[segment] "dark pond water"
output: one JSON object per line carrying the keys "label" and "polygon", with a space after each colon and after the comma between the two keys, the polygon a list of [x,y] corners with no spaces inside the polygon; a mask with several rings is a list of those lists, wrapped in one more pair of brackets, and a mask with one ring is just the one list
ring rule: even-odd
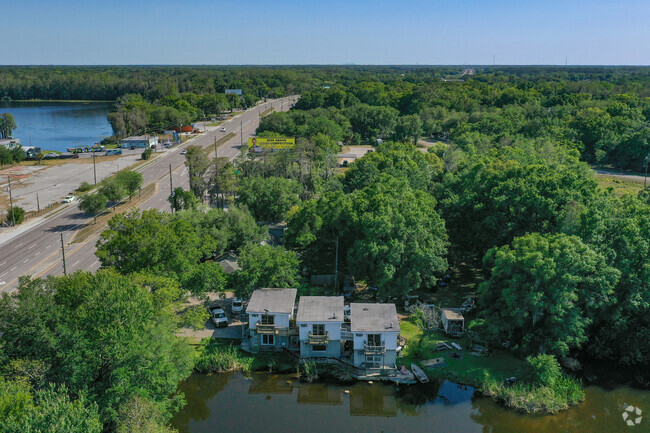
{"label": "dark pond water", "polygon": [[19,138],[24,146],[30,146],[30,139],[33,146],[39,146],[43,150],[53,150],[64,151],[69,147],[92,145],[113,133],[106,117],[113,107],[112,103],[86,102],[0,102],[0,113],[8,112],[14,115],[18,129],[13,132],[14,137]]}
{"label": "dark pond water", "polygon": [[239,373],[209,375],[193,375],[179,387],[185,393],[187,404],[171,422],[182,433],[225,432],[368,432],[454,432],[499,433],[598,432],[608,433],[631,432],[650,432],[650,424],[643,415],[640,424],[630,427],[623,421],[622,414],[628,404],[650,413],[650,393],[624,387],[609,391],[596,387],[586,388],[587,399],[582,405],[554,416],[525,416],[503,409],[487,398],[473,398],[473,390],[450,382],[398,387],[382,383],[343,385],[318,383],[305,385],[286,375],[255,373],[249,378]]}

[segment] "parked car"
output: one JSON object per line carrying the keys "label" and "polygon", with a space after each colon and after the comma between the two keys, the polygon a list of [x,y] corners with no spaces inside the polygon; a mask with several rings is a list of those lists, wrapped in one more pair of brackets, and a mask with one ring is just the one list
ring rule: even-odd
{"label": "parked car", "polygon": [[355,288],[355,281],[353,277],[349,275],[348,274],[345,278],[343,288],[343,294],[344,298],[348,300],[352,298],[354,294]]}
{"label": "parked car", "polygon": [[222,132],[226,132],[226,128],[225,127],[221,127],[220,131]]}
{"label": "parked car", "polygon": [[208,308],[209,310],[210,316],[215,326],[219,328],[228,326],[228,319],[226,316],[224,311],[221,306],[217,305],[218,306],[212,306]]}
{"label": "parked car", "polygon": [[242,312],[243,308],[243,301],[237,298],[233,298],[231,309],[233,314],[238,315]]}
{"label": "parked car", "polygon": [[63,203],[70,203],[76,200],[75,196],[73,194],[69,194],[63,199]]}
{"label": "parked car", "polygon": [[185,155],[187,152],[185,149],[181,151],[181,155]]}

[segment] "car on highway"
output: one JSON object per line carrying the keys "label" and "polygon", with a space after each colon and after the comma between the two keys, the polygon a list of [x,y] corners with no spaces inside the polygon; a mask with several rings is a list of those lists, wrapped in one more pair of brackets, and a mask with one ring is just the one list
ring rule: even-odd
{"label": "car on highway", "polygon": [[220,305],[215,305],[217,306],[212,306],[207,309],[209,309],[210,317],[216,327],[220,328],[228,326],[228,320],[223,309]]}
{"label": "car on highway", "polygon": [[222,132],[226,132],[226,128],[224,127],[223,127],[219,130]]}
{"label": "car on highway", "polygon": [[70,203],[76,200],[75,196],[73,194],[69,194],[63,199],[63,203]]}
{"label": "car on highway", "polygon": [[181,155],[185,155],[187,152],[184,148],[181,152]]}

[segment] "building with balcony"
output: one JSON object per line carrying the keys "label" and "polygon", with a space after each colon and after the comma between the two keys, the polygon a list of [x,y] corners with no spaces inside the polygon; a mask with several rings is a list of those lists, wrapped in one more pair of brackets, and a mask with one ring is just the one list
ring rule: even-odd
{"label": "building with balcony", "polygon": [[353,336],[353,362],[355,366],[367,369],[378,369],[386,367],[394,368],[396,359],[397,340],[400,330],[395,304],[350,303],[350,331]]}
{"label": "building with balcony", "polygon": [[246,310],[248,317],[248,337],[247,345],[248,349],[254,352],[263,351],[280,351],[286,349],[298,349],[298,335],[297,328],[291,324],[295,318],[294,313],[297,289],[275,289],[269,288],[255,290],[252,294]]}
{"label": "building with balcony", "polygon": [[344,320],[344,300],[342,296],[301,296],[299,302],[296,323],[299,331],[300,349],[300,354],[303,358],[326,357],[340,358],[342,350],[342,342],[341,333]]}

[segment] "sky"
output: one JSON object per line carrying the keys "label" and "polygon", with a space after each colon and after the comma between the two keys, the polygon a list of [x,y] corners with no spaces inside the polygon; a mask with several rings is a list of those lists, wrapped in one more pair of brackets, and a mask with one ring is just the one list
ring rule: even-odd
{"label": "sky", "polygon": [[162,64],[219,65],[232,64],[377,64],[466,65],[516,64],[583,65],[650,65],[650,0],[518,0],[428,0],[322,0],[318,1],[258,0],[128,0],[1,0],[0,26],[6,43],[0,44],[0,65],[47,64],[81,65]]}

